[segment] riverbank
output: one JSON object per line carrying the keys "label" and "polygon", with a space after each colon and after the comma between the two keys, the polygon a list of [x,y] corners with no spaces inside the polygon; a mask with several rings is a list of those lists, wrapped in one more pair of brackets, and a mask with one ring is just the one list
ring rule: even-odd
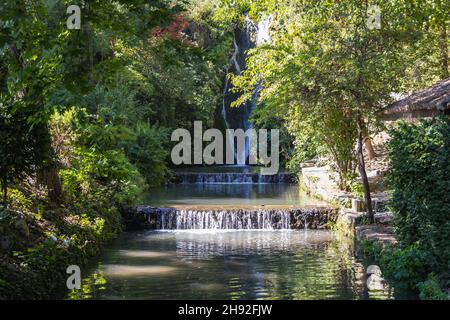
{"label": "riverbank", "polygon": [[450,299],[450,289],[443,289],[440,285],[442,275],[431,272],[427,266],[429,262],[428,253],[420,250],[418,243],[406,246],[399,241],[399,236],[393,223],[394,215],[387,210],[388,199],[384,187],[385,183],[383,171],[376,170],[369,180],[374,187],[375,192],[372,196],[372,206],[374,210],[374,223],[370,224],[367,219],[363,201],[352,193],[339,191],[334,185],[329,168],[323,167],[308,166],[302,170],[302,174],[300,178],[302,188],[309,194],[339,206],[335,229],[347,237],[353,239],[355,248],[355,258],[364,262],[365,269],[368,277],[366,284],[370,292],[371,287],[376,289],[387,285],[395,287],[396,292],[400,292],[400,296],[407,299],[420,299],[445,300]]}
{"label": "riverbank", "polygon": [[121,229],[121,219],[119,208],[115,205],[106,201],[97,203],[65,203],[57,207],[49,205],[45,198],[36,198],[32,201],[26,199],[18,189],[10,189],[13,200],[8,208],[0,207],[0,299],[42,299],[59,298],[66,287],[66,280],[68,276],[66,270],[69,265],[78,265],[82,270],[92,257],[98,255],[104,244],[118,235]]}

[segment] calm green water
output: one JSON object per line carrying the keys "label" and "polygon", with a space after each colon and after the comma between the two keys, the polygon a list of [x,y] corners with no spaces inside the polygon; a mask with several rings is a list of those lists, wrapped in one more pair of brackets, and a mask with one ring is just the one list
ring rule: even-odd
{"label": "calm green water", "polygon": [[[79,299],[284,299],[357,299],[369,297],[364,291],[364,283],[350,251],[328,231],[297,230],[293,231],[206,231],[201,232],[187,231],[125,233],[107,249],[87,274],[83,281],[82,289],[69,294],[68,298]],[[390,298],[390,292],[380,292],[376,295],[383,298]]]}
{"label": "calm green water", "polygon": [[253,205],[296,205],[300,206],[323,205],[323,203],[299,191],[298,185],[280,184],[173,184],[155,189],[148,193],[143,199],[143,203],[155,206],[184,205],[209,205],[218,206],[222,205],[226,206]]}

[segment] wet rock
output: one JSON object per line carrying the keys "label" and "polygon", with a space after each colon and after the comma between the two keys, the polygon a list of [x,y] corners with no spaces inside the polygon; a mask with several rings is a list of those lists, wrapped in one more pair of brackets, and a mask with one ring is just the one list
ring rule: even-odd
{"label": "wet rock", "polygon": [[379,266],[375,265],[371,265],[367,267],[366,274],[369,275],[374,274],[380,276],[381,276],[382,272],[381,274],[381,268],[380,270]]}
{"label": "wet rock", "polygon": [[368,290],[373,291],[371,290],[377,291],[381,291],[385,289],[384,280],[381,276],[375,274],[371,274],[368,278],[366,282],[366,287],[367,285]]}
{"label": "wet rock", "polygon": [[126,230],[139,230],[155,228],[156,218],[156,212],[157,208],[145,206],[139,206],[135,207],[126,208],[122,210],[122,215],[124,224]]}
{"label": "wet rock", "polygon": [[176,172],[170,182],[177,184],[204,184],[227,183],[274,183],[278,184],[291,183],[295,182],[296,177],[293,173],[282,172],[272,175],[264,175],[254,172],[248,172],[240,173],[234,172],[212,173],[181,172]]}

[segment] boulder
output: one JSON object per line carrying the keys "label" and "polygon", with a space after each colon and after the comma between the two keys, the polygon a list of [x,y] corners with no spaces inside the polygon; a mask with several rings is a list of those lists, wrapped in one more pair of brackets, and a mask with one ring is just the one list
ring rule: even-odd
{"label": "boulder", "polygon": [[369,265],[366,270],[366,274],[369,275],[375,274],[376,275],[381,276],[382,273],[380,267],[376,265]]}
{"label": "boulder", "polygon": [[385,289],[384,283],[384,279],[380,276],[375,274],[371,274],[368,278],[366,282],[366,285],[369,291],[375,290],[376,291],[380,291]]}

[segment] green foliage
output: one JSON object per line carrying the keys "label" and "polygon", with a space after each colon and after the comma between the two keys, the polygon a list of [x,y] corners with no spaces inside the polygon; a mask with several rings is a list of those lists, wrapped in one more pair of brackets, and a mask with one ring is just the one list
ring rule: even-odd
{"label": "green foliage", "polygon": [[438,81],[449,77],[449,68],[448,64],[449,58],[449,38],[450,34],[448,26],[448,18],[450,14],[450,5],[448,1],[442,0],[428,0],[424,1],[406,1],[402,3],[402,7],[409,11],[412,19],[411,24],[416,27],[411,31],[412,40],[409,46],[405,47],[404,55],[405,59],[411,63],[405,67],[405,75],[402,80],[404,84],[403,86],[405,90],[417,90],[431,85]]}
{"label": "green foliage", "polygon": [[134,131],[134,140],[125,147],[126,153],[131,163],[133,163],[145,179],[148,186],[157,186],[162,184],[166,178],[167,172],[166,160],[168,155],[166,144],[163,142],[168,140],[168,134],[167,130],[161,129],[156,127],[152,127],[145,123],[138,123]]}
{"label": "green foliage", "polygon": [[378,242],[366,239],[362,239],[362,240],[358,242],[359,249],[363,255],[364,258],[370,260],[370,262],[375,261],[379,261],[381,255],[383,250],[383,245]]}
{"label": "green foliage", "polygon": [[204,53],[202,49],[192,45],[184,44],[169,38],[152,39],[149,44],[136,52],[137,69],[142,73],[149,85],[151,90],[138,92],[138,100],[140,105],[144,105],[148,107],[147,117],[152,123],[171,128],[191,128],[194,120],[202,121],[207,125],[211,126],[214,118],[214,113],[219,103],[220,93],[223,77],[215,65]]}
{"label": "green foliage", "polygon": [[[116,49],[123,48],[123,43],[136,46],[141,40],[146,38],[150,29],[158,23],[166,23],[173,12],[179,11],[180,6],[170,6],[166,1],[154,1],[150,4],[143,0],[123,1],[103,1],[87,2],[82,5],[82,29],[70,31],[66,26],[67,15],[66,10],[71,1],[47,1],[5,0],[0,5],[1,18],[0,25],[0,128],[3,142],[0,146],[0,177],[4,195],[10,182],[18,182],[25,177],[38,172],[41,166],[51,167],[50,155],[50,141],[47,126],[56,104],[59,108],[68,107],[58,93],[69,92],[78,102],[82,91],[90,91],[102,77],[107,81],[124,63]],[[120,128],[115,127],[106,135],[110,138],[122,134]],[[115,106],[124,101],[119,99]]]}
{"label": "green foliage", "polygon": [[400,86],[399,78],[394,76],[402,70],[399,61],[405,31],[401,25],[402,17],[391,12],[396,5],[395,1],[377,2],[383,13],[383,29],[370,30],[367,26],[367,3],[355,1],[336,2],[324,1],[303,1],[299,0],[280,3],[272,1],[264,8],[252,4],[250,11],[255,10],[262,14],[269,12],[275,17],[272,26],[272,43],[260,46],[250,51],[247,63],[248,68],[243,74],[233,78],[234,85],[243,93],[235,104],[240,105],[250,98],[256,85],[261,81],[263,87],[260,98],[272,112],[285,115],[288,128],[296,141],[297,152],[306,154],[315,149],[316,153],[322,152],[331,159],[334,166],[339,175],[339,187],[346,190],[355,168],[355,157],[354,146],[357,136],[357,115],[362,112],[365,122],[372,121],[385,103],[391,100],[390,94]]}
{"label": "green foliage", "polygon": [[349,186],[349,191],[355,196],[359,198],[363,198],[364,194],[364,190],[362,184],[361,185],[360,181],[356,180],[356,177],[355,177],[350,181]]}
{"label": "green foliage", "polygon": [[448,294],[442,291],[440,287],[439,282],[436,276],[435,275],[431,275],[427,280],[418,284],[418,286],[420,293],[419,295],[420,299],[425,300],[448,300]]}
{"label": "green foliage", "polygon": [[392,138],[389,144],[390,170],[388,177],[389,186],[392,190],[392,199],[390,206],[394,214],[394,221],[397,234],[402,245],[407,246],[415,245],[426,254],[426,263],[427,269],[434,272],[439,278],[441,284],[445,284],[450,278],[449,268],[450,254],[449,240],[450,236],[450,179],[448,173],[450,169],[450,120],[445,117],[428,120],[424,120],[417,124],[399,123],[390,133]]}
{"label": "green foliage", "polygon": [[250,120],[253,125],[254,129],[279,129],[280,160],[279,158],[281,167],[286,167],[288,161],[292,164],[287,167],[295,172],[299,172],[297,171],[293,160],[291,163],[291,159],[294,154],[294,150],[293,137],[289,133],[285,125],[285,120],[283,116],[275,114],[271,112],[272,110],[264,105],[262,105],[257,108],[253,110]]}
{"label": "green foliage", "polygon": [[382,268],[384,277],[392,282],[397,290],[409,292],[419,292],[420,299],[443,300],[448,300],[447,294],[442,289],[438,277],[430,271],[427,259],[427,254],[417,243],[406,247],[387,245],[387,246],[375,241],[364,239],[358,243],[360,251],[362,252],[364,258],[370,263],[379,263]]}
{"label": "green foliage", "polygon": [[110,154],[114,156],[119,153],[126,155],[129,162],[133,164],[145,179],[148,186],[157,186],[164,182],[168,170],[167,167],[168,129],[149,125],[142,121],[145,117],[145,109],[139,105],[136,99],[136,93],[119,78],[115,85],[111,85],[107,88],[99,85],[91,94],[85,96],[83,102],[87,106],[84,111],[72,115],[73,119],[69,121],[72,125],[71,130],[77,134],[76,145],[93,149],[106,155]]}
{"label": "green foliage", "polygon": [[[230,44],[230,29],[214,18],[213,7],[205,1],[198,7],[190,1],[175,2],[163,0],[84,1],[81,5],[82,15],[81,30],[68,30],[66,25],[68,1],[24,0],[0,2],[0,131],[2,138],[0,145],[0,177],[3,189],[12,183],[19,185],[9,188],[12,211],[0,207],[0,227],[11,240],[18,253],[5,252],[0,259],[0,297],[48,297],[65,279],[65,267],[75,261],[82,265],[88,257],[98,252],[102,242],[114,237],[121,228],[120,208],[133,202],[144,187],[162,184],[168,172],[167,155],[170,129],[191,126],[193,120],[201,120],[211,126],[218,105]],[[43,169],[51,171],[55,182],[61,181],[64,191],[60,203],[53,203],[42,185],[49,181],[38,181]],[[154,26],[163,29],[172,25],[181,11],[184,20],[194,22],[174,37],[154,35]],[[31,234],[16,240],[15,216],[30,215],[20,226]]]}
{"label": "green foliage", "polygon": [[417,290],[417,283],[423,279],[425,280],[430,271],[428,266],[427,257],[427,253],[417,244],[413,244],[405,247],[386,247],[381,254],[380,262],[383,267],[383,271],[385,276],[396,284],[396,287],[400,289],[413,290]]}
{"label": "green foliage", "polygon": [[445,295],[441,289],[446,287],[450,278],[449,270],[450,252],[448,241],[450,237],[450,180],[448,174],[450,163],[448,155],[450,151],[450,122],[447,117],[424,120],[417,124],[405,123],[399,123],[389,132],[392,138],[389,144],[390,170],[388,177],[388,182],[392,192],[392,198],[390,206],[394,214],[394,222],[401,247],[394,251],[385,253],[385,262],[388,266],[388,273],[394,278],[410,288],[419,289],[421,298],[442,299]]}
{"label": "green foliage", "polygon": [[0,134],[1,138],[0,149],[0,182],[5,196],[8,184],[24,178],[24,177],[33,173],[47,160],[50,158],[51,154],[49,146],[50,140],[46,125],[42,123],[31,125],[29,120],[33,113],[28,111],[14,110],[20,107],[6,98],[4,101],[2,96],[0,96],[3,100],[0,104]]}
{"label": "green foliage", "polygon": [[75,148],[71,167],[60,172],[66,192],[75,199],[81,194],[87,198],[96,201],[100,199],[110,199],[118,204],[123,204],[130,203],[136,197],[139,190],[139,186],[132,183],[139,174],[129,162],[122,152],[112,150],[104,152],[100,152],[94,149]]}
{"label": "green foliage", "polygon": [[33,203],[32,196],[28,197],[22,192],[18,189],[13,188],[8,190],[8,199],[9,197],[8,203],[13,207],[23,212],[30,212],[33,208]]}

